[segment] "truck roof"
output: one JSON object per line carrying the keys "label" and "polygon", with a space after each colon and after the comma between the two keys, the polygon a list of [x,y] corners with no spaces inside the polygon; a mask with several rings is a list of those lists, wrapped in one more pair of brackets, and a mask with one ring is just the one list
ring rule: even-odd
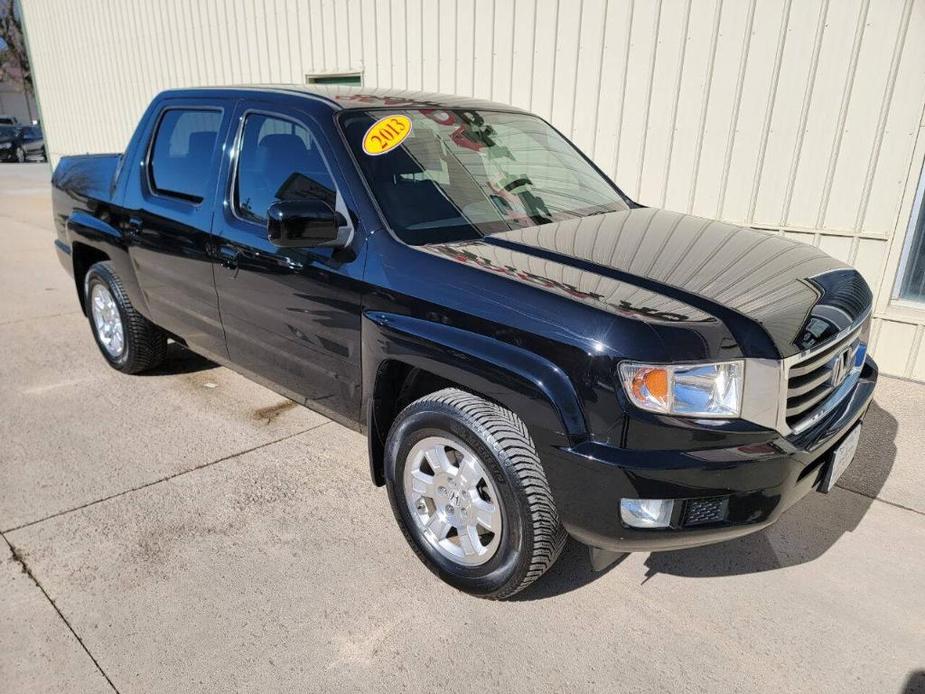
{"label": "truck roof", "polygon": [[414,107],[458,109],[474,109],[524,112],[519,107],[474,97],[467,97],[411,90],[330,85],[306,85],[294,84],[255,84],[173,89],[162,92],[161,96],[215,96],[218,91],[230,96],[248,96],[272,94],[297,95],[325,101],[335,110],[383,108]]}

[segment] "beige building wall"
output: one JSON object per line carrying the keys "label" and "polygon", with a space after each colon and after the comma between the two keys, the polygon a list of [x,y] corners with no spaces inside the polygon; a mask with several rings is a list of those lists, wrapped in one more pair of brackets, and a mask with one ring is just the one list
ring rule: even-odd
{"label": "beige building wall", "polygon": [[810,243],[859,268],[877,296],[872,346],[884,372],[925,381],[925,306],[890,300],[925,153],[925,0],[234,0],[79,0],[22,0],[27,32],[51,160],[65,154],[122,150],[150,97],[164,88],[199,85],[304,82],[307,74],[360,71],[365,85],[481,96],[534,110],[566,133],[639,202],[765,229]]}

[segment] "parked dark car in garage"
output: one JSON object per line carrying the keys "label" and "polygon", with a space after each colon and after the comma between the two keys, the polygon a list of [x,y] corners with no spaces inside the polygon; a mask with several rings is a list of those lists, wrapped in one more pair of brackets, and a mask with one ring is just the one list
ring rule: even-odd
{"label": "parked dark car in garage", "polygon": [[24,162],[30,159],[39,159],[43,161],[47,160],[43,134],[40,126],[0,126],[0,161]]}
{"label": "parked dark car in garage", "polygon": [[386,487],[398,524],[421,561],[448,583],[482,597],[505,598],[528,586],[554,563],[568,534],[589,546],[597,567],[624,551],[674,549],[721,541],[765,528],[810,490],[829,491],[853,457],[878,373],[867,351],[872,295],[861,274],[817,249],[773,234],[636,204],[549,123],[514,107],[473,99],[401,92],[275,86],[178,90],[162,93],[150,104],[124,154],[63,157],[53,176],[56,245],[104,359],[116,370],[136,374],[160,364],[172,339],[368,435],[372,481]]}

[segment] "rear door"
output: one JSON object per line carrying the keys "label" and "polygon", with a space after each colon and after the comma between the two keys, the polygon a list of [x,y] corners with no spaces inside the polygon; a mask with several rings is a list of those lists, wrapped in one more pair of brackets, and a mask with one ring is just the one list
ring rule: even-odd
{"label": "rear door", "polygon": [[153,321],[201,350],[222,356],[227,356],[214,282],[211,224],[222,145],[232,118],[234,99],[166,99],[150,120],[139,167],[133,172],[127,186],[125,227],[129,243],[129,252],[136,269],[137,278]]}
{"label": "rear door", "polygon": [[[217,203],[215,222],[217,252],[222,261],[216,268],[216,283],[229,354],[233,362],[325,412],[356,422],[360,409],[360,339],[362,280],[365,245],[357,229],[349,248],[277,248],[267,238],[266,209],[276,201],[320,197],[343,214],[346,220],[352,220],[350,199],[331,158],[328,143],[311,111],[313,104],[307,99],[305,109],[280,107],[278,103],[242,100],[238,107],[221,204]],[[330,120],[330,107],[319,105],[323,116]]]}

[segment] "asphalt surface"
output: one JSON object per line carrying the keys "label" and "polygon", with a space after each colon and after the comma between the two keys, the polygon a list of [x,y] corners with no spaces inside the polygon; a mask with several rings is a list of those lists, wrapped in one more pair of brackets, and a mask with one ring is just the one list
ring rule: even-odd
{"label": "asphalt surface", "polygon": [[698,691],[925,692],[925,385],[884,378],[866,424],[859,455],[831,495],[809,495],[768,531],[713,547],[657,554],[631,554],[604,573],[592,573],[584,548],[572,542],[548,575],[512,602],[479,601],[445,586],[417,562],[394,523],[385,492],[370,485],[363,437],[178,347],[156,374],[126,377],[106,367],[78,308],[73,284],[54,254],[46,165],[0,165],[0,532],[0,692],[273,691]]}

